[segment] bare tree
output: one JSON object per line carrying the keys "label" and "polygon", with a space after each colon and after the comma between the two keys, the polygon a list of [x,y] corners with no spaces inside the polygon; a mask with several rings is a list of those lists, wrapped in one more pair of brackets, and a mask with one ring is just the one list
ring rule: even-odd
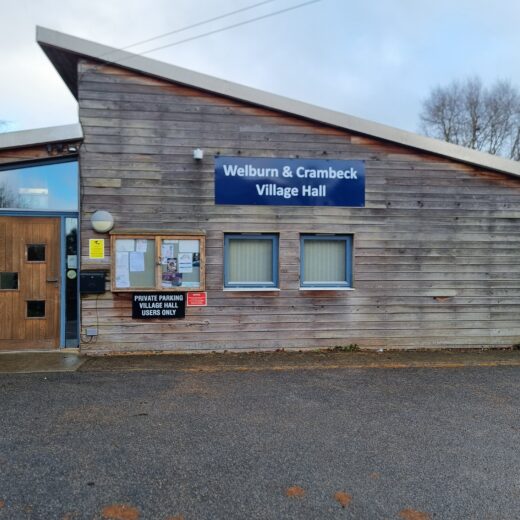
{"label": "bare tree", "polygon": [[489,88],[484,87],[480,79],[475,77],[461,82],[455,81],[444,87],[439,86],[433,89],[424,103],[420,116],[421,128],[426,135],[460,145],[520,161],[520,93],[509,81],[498,81]]}
{"label": "bare tree", "polygon": [[0,208],[20,208],[23,203],[18,196],[12,189],[7,182],[0,182]]}

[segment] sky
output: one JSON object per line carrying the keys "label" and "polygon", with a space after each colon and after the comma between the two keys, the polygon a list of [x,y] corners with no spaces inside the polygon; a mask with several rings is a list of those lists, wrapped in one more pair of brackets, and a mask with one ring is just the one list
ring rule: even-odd
{"label": "sky", "polygon": [[[322,0],[272,17],[146,54],[152,58],[246,85],[413,132],[419,131],[419,115],[422,103],[433,87],[471,76],[480,76],[486,85],[505,78],[520,88],[520,2],[515,0],[363,0]],[[260,2],[256,0],[76,0],[0,0],[0,64],[0,121],[5,121],[0,131],[12,131],[74,123],[78,122],[76,101],[35,41],[35,27],[39,25],[119,48]],[[300,4],[307,0],[274,0],[247,11],[130,49],[134,52],[140,52]]]}

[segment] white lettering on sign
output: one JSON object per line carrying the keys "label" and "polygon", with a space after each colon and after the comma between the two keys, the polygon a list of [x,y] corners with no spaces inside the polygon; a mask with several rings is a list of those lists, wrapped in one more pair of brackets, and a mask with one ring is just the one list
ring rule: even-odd
{"label": "white lettering on sign", "polygon": [[[280,197],[287,199],[300,196],[300,191],[298,187],[284,187],[271,183],[267,184],[256,184],[256,189],[259,196]],[[317,186],[303,185],[301,191],[301,196],[306,197],[327,197],[327,186],[323,184]]]}
{"label": "white lettering on sign", "polygon": [[302,195],[304,196],[319,197],[326,197],[326,186],[324,185],[320,185],[317,187],[307,185],[306,187],[305,184],[302,188]]}
{"label": "white lettering on sign", "polygon": [[184,318],[186,302],[185,293],[134,293],[132,304],[132,318],[134,319],[177,318]]}
{"label": "white lettering on sign", "polygon": [[141,314],[144,316],[161,316],[161,310],[142,310]]}
{"label": "white lettering on sign", "polygon": [[145,302],[140,302],[140,308],[143,309],[152,309],[173,308],[178,308],[177,302],[153,302],[149,303]]}
{"label": "white lettering on sign", "polygon": [[182,294],[159,294],[161,295],[153,294],[148,295],[135,295],[135,301],[140,302],[169,302],[182,301],[184,297]]}
{"label": "white lettering on sign", "polygon": [[246,164],[243,168],[236,165],[232,165],[224,164],[223,167],[225,176],[254,177],[279,177],[279,172],[277,168],[256,168],[250,164]]}
{"label": "white lettering on sign", "polygon": [[256,184],[257,193],[261,196],[281,196],[287,199],[293,196],[298,196],[299,191],[297,187],[286,187],[278,186],[274,184],[261,184],[263,185]]}
{"label": "white lettering on sign", "polygon": [[[321,179],[333,179],[358,180],[358,172],[352,167],[346,170],[335,169],[331,167],[327,169],[308,169],[303,166],[296,167],[296,175],[298,178]],[[223,167],[225,176],[252,177],[279,177],[280,173],[277,168],[254,167],[250,163],[242,167],[235,165],[224,164]],[[288,178],[292,177],[292,172],[289,166],[284,167],[283,176]]]}
{"label": "white lettering on sign", "polygon": [[296,169],[296,173],[297,177],[301,178],[334,179],[344,179],[348,180],[355,179],[357,180],[357,171],[353,168],[346,170],[336,170],[330,166],[328,169],[307,169],[301,166]]}
{"label": "white lettering on sign", "polygon": [[365,162],[361,160],[353,160],[289,157],[284,158],[270,157],[225,157],[218,155],[215,159],[215,204],[327,206],[365,207]]}

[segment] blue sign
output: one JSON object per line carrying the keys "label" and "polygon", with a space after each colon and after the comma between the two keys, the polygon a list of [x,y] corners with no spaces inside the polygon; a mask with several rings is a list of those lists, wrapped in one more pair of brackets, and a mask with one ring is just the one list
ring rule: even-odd
{"label": "blue sign", "polygon": [[232,157],[216,156],[215,161],[215,204],[253,205],[280,205],[365,207],[365,177],[364,160],[340,160]]}

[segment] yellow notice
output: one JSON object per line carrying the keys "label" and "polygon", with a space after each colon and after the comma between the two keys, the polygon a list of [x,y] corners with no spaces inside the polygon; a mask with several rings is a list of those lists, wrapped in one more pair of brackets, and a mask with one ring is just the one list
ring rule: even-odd
{"label": "yellow notice", "polygon": [[89,259],[104,259],[104,239],[89,239]]}

